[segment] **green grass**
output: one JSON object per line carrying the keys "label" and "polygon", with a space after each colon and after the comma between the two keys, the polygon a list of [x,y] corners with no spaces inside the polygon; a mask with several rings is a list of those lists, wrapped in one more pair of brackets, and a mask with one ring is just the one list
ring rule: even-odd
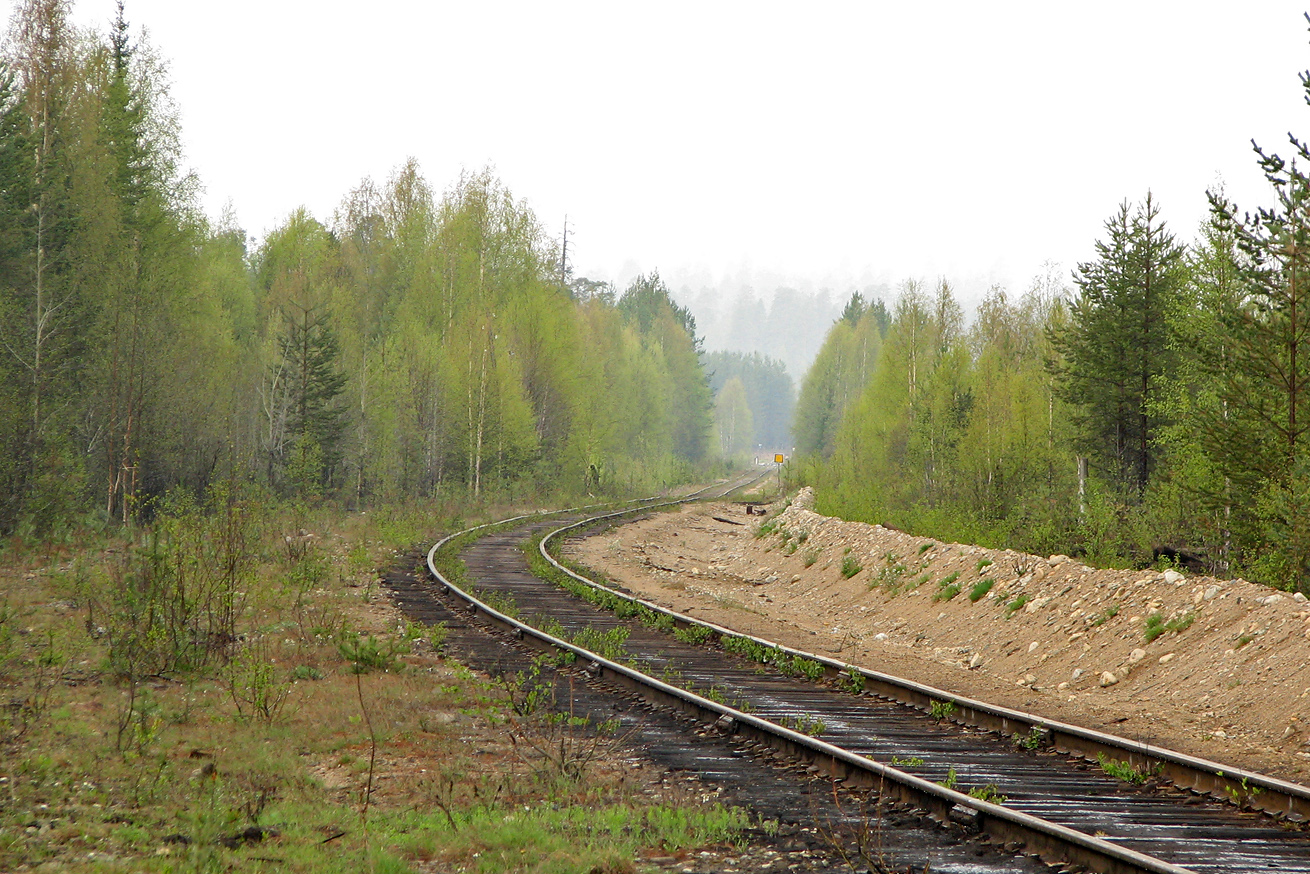
{"label": "green grass", "polygon": [[1157,612],[1148,617],[1144,626],[1144,638],[1147,643],[1151,642],[1162,635],[1169,632],[1176,632],[1180,633],[1188,628],[1193,624],[1195,617],[1193,613],[1188,613],[1170,620],[1166,621],[1161,613]]}
{"label": "green grass", "polygon": [[968,597],[971,602],[976,602],[982,598],[990,591],[994,584],[994,581],[990,579],[983,579],[975,583],[971,589]]}
{"label": "green grass", "polygon": [[842,577],[848,579],[861,572],[863,568],[857,559],[853,556],[848,554],[843,557],[841,568],[841,573]]}
{"label": "green grass", "polygon": [[937,590],[933,595],[933,601],[947,601],[951,600],[958,595],[961,590],[961,584],[957,582],[960,575],[958,571],[954,571],[946,577],[939,581]]}
{"label": "green grass", "polygon": [[961,591],[961,587],[959,583],[955,583],[947,585],[940,585],[938,589],[933,596],[933,601],[938,602],[953,600]]}
{"label": "green grass", "polygon": [[1005,618],[1008,619],[1021,610],[1032,600],[1031,596],[1027,594],[1022,594],[1005,604]]}

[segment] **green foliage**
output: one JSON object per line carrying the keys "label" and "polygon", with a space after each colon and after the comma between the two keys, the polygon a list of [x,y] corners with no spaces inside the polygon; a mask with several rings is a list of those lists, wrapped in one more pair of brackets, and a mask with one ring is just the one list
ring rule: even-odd
{"label": "green foliage", "polygon": [[780,725],[806,735],[816,737],[824,733],[826,726],[822,719],[805,714],[794,716],[783,716],[777,721]]}
{"label": "green foliage", "polygon": [[899,562],[898,556],[893,553],[888,553],[884,558],[884,565],[870,580],[869,589],[882,588],[891,596],[897,595],[901,583],[908,570],[904,564]]}
{"label": "green foliage", "polygon": [[1165,633],[1172,632],[1180,633],[1190,627],[1195,619],[1194,613],[1189,612],[1166,621],[1163,615],[1157,612],[1148,617],[1144,626],[1144,640],[1149,643]]}
{"label": "green foliage", "polygon": [[532,212],[487,171],[463,174],[438,198],[413,161],[401,165],[383,187],[368,182],[349,194],[329,225],[298,208],[253,249],[230,213],[206,220],[177,148],[183,138],[159,59],[120,21],[110,36],[72,30],[64,2],[32,5],[49,19],[40,27],[16,27],[0,72],[0,276],[0,487],[0,535],[48,536],[105,516],[129,524],[150,519],[150,500],[180,486],[202,494],[217,480],[257,481],[284,495],[365,506],[444,493],[519,499],[582,493],[624,495],[690,477],[708,453],[711,399],[691,312],[674,304],[658,275],[639,277],[617,303],[612,294],[569,295],[595,283],[560,281],[557,249]]}
{"label": "green foliage", "polygon": [[778,647],[768,646],[750,638],[733,635],[726,635],[721,639],[725,652],[735,654],[764,665],[772,665],[785,674],[792,676],[801,676],[815,681],[824,675],[824,668],[821,663],[798,655],[790,655]]}
{"label": "green foliage", "polygon": [[338,643],[338,651],[342,658],[351,664],[352,671],[357,674],[368,673],[372,671],[397,672],[404,670],[404,663],[398,658],[401,654],[410,651],[408,645],[402,640],[390,639],[380,640],[373,635],[356,634]]}
{"label": "green foliage", "polygon": [[1026,750],[1032,751],[1041,748],[1045,743],[1048,735],[1042,726],[1034,725],[1030,729],[1026,735],[1014,734],[1015,745]]}
{"label": "green foliage", "polygon": [[1032,599],[1032,596],[1025,593],[1019,595],[1005,604],[1005,618],[1008,619],[1024,608]]}
{"label": "green foliage", "polygon": [[285,681],[279,681],[266,644],[262,645],[255,644],[244,646],[225,667],[223,679],[230,697],[236,707],[238,717],[269,723],[276,721],[282,715],[290,694],[290,680],[295,678],[295,672]]}
{"label": "green foliage", "polygon": [[1138,785],[1145,783],[1149,778],[1159,773],[1162,765],[1152,769],[1141,769],[1126,762],[1108,757],[1104,754],[1098,754],[1099,765],[1106,774],[1127,783]]}
{"label": "green foliage", "polygon": [[[724,393],[734,380],[740,385],[744,404],[751,412],[751,429],[744,446],[747,450],[758,446],[778,448],[791,445],[790,434],[792,415],[795,404],[795,387],[784,363],[756,352],[714,351],[704,355],[705,366],[710,375],[710,387],[716,398],[716,405],[722,408]],[[719,436],[723,436],[721,422]]]}
{"label": "green foliage", "polygon": [[675,639],[695,645],[704,644],[711,640],[715,634],[713,630],[705,626],[695,625],[688,625],[673,632]]}
{"label": "green foliage", "polygon": [[861,572],[863,567],[854,555],[847,555],[843,557],[840,570],[842,577],[848,579]]}
{"label": "green foliage", "polygon": [[939,721],[943,721],[950,718],[956,711],[957,707],[955,701],[933,701],[930,705],[930,709],[929,713],[932,718]]}
{"label": "green foliage", "polygon": [[237,638],[238,622],[246,608],[268,512],[256,497],[234,494],[216,486],[205,503],[198,503],[189,492],[175,491],[159,502],[154,529],[123,549],[108,566],[108,578],[79,576],[76,586],[90,606],[94,632],[106,640],[111,671],[130,680],[171,672],[195,670],[213,662],[223,662]]}
{"label": "green foliage", "polygon": [[961,590],[961,585],[957,583],[939,584],[937,591],[933,593],[933,602],[949,601],[958,595]]}
{"label": "green foliage", "polygon": [[982,579],[975,583],[970,590],[968,598],[972,602],[976,602],[985,596],[990,591],[994,584],[994,580],[990,579]]}
{"label": "green foliage", "polygon": [[1159,463],[1157,437],[1165,422],[1157,404],[1165,382],[1174,376],[1175,346],[1171,321],[1166,317],[1187,280],[1182,249],[1160,219],[1159,208],[1148,191],[1145,201],[1133,212],[1126,201],[1105,225],[1107,239],[1096,242],[1097,260],[1080,264],[1076,278],[1079,288],[1068,325],[1054,336],[1060,359],[1054,366],[1063,396],[1072,404],[1078,425],[1077,440],[1096,470],[1140,500]]}
{"label": "green foliage", "polygon": [[571,641],[576,645],[612,661],[621,661],[626,655],[626,642],[630,631],[625,627],[619,626],[603,631],[587,626],[572,636]]}
{"label": "green foliage", "polygon": [[1008,799],[1004,794],[1000,793],[995,784],[985,784],[987,785],[971,788],[967,794],[971,797],[991,803],[1001,805],[1005,803]]}

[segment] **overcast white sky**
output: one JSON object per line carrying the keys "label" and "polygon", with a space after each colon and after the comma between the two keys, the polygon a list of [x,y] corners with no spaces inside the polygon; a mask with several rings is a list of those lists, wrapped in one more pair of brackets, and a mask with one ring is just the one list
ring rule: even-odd
{"label": "overcast white sky", "polygon": [[[1284,152],[1289,129],[1310,137],[1310,117],[1296,75],[1310,64],[1310,36],[1298,5],[1280,0],[1038,2],[644,3],[223,0],[127,0],[127,16],[171,63],[174,96],[182,108],[187,157],[204,182],[206,210],[215,215],[229,199],[247,230],[258,237],[301,204],[323,219],[365,175],[382,182],[407,155],[416,157],[436,190],[488,163],[556,234],[568,213],[579,274],[616,279],[656,267],[667,276],[784,276],[823,282],[982,277],[1020,291],[1048,259],[1067,268],[1089,257],[1102,224],[1121,200],[1155,192],[1173,229],[1188,239],[1206,212],[1205,189],[1221,178],[1244,207],[1267,200],[1250,148],[1251,139]],[[113,17],[113,0],[75,0],[75,21],[104,27]]]}

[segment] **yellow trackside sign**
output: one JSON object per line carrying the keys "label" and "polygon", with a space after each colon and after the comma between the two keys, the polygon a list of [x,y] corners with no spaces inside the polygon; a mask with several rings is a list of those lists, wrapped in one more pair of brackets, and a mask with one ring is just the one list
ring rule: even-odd
{"label": "yellow trackside sign", "polygon": [[785,459],[783,454],[775,454],[774,459],[775,463],[780,464],[784,463]]}

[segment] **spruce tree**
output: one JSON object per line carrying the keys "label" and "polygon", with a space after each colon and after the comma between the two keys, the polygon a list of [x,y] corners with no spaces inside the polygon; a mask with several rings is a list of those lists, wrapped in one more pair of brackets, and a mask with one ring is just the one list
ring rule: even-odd
{"label": "spruce tree", "polygon": [[1156,402],[1164,380],[1171,371],[1173,354],[1166,314],[1184,282],[1183,250],[1160,218],[1158,206],[1150,194],[1133,212],[1126,201],[1105,225],[1107,238],[1096,242],[1097,259],[1079,265],[1075,278],[1080,292],[1072,304],[1069,325],[1052,338],[1060,358],[1057,366],[1063,396],[1074,405],[1079,447],[1108,481],[1123,488],[1128,498],[1140,500],[1157,465],[1155,440],[1162,421]]}
{"label": "spruce tree", "polygon": [[277,338],[286,388],[287,433],[290,438],[290,453],[286,462],[288,475],[293,485],[303,493],[315,493],[332,485],[342,458],[341,440],[346,427],[346,418],[339,399],[345,389],[347,377],[339,368],[340,349],[326,313],[312,306],[286,317],[286,330]]}

